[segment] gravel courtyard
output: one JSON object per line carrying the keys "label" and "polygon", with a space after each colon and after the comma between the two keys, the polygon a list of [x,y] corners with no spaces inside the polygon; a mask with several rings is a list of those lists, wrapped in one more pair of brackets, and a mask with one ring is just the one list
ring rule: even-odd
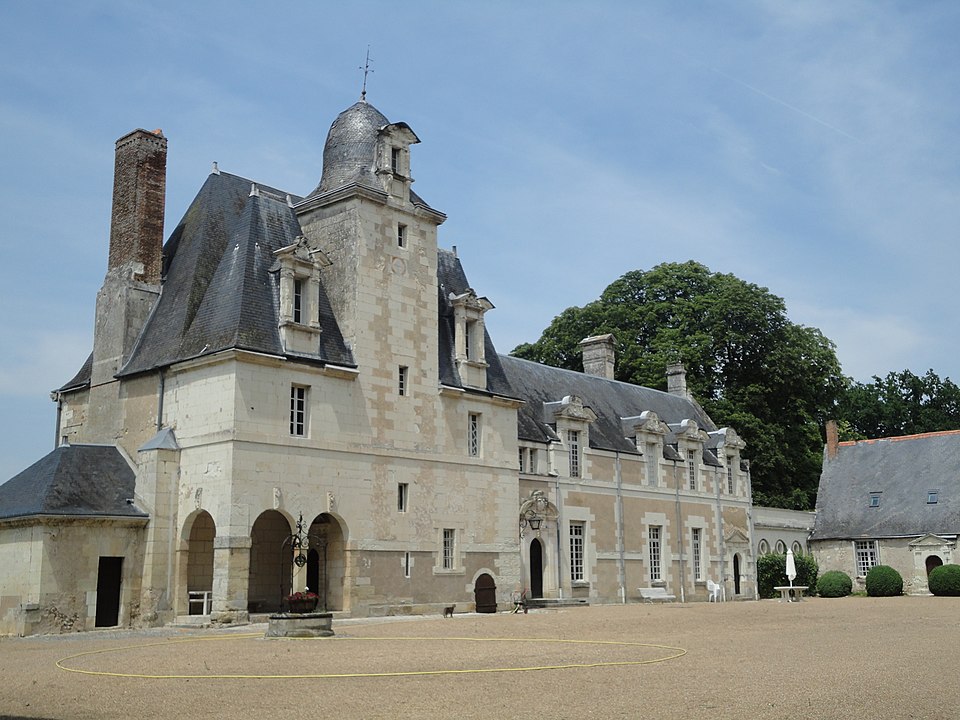
{"label": "gravel courtyard", "polygon": [[832,600],[813,598],[801,603],[757,602],[607,606],[502,614],[334,622],[335,638],[310,640],[264,639],[264,624],[220,630],[164,629],[145,631],[107,630],[74,635],[0,639],[0,718],[262,718],[321,717],[350,718],[624,718],[645,717],[668,718],[955,718],[960,716],[960,686],[956,681],[957,644],[960,639],[960,598],[918,597],[883,598],[852,597]]}

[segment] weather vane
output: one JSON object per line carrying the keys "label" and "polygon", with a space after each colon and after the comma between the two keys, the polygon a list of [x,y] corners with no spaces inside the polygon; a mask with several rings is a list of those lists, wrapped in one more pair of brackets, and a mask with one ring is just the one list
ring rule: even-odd
{"label": "weather vane", "polygon": [[370,55],[369,50],[370,48],[368,44],[365,65],[358,68],[364,70],[364,77],[361,95],[361,101],[365,102],[367,78],[369,73],[375,72],[369,68],[370,62]]}

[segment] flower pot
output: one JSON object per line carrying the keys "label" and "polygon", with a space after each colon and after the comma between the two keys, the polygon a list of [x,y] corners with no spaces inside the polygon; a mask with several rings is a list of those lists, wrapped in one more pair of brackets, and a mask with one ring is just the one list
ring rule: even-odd
{"label": "flower pot", "polygon": [[310,598],[288,599],[289,613],[310,613],[315,611],[318,604],[319,598],[313,597],[315,598]]}

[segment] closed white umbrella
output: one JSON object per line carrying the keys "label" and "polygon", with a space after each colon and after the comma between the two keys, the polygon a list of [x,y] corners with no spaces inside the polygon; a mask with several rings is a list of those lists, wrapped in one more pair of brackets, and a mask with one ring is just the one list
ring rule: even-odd
{"label": "closed white umbrella", "polygon": [[786,553],[786,574],[790,583],[791,588],[794,580],[797,575],[794,554],[789,548]]}

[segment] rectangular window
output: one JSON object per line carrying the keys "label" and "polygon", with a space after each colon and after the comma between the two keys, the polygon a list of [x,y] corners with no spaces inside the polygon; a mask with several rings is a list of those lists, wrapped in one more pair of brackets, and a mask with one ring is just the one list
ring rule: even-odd
{"label": "rectangular window", "polygon": [[303,323],[303,279],[296,278],[293,282],[293,314],[292,318],[295,323]]}
{"label": "rectangular window", "polygon": [[472,360],[476,359],[476,339],[475,337],[477,322],[468,320],[465,324],[465,331],[464,335],[465,345],[464,349],[467,359]]}
{"label": "rectangular window", "polygon": [[401,223],[397,225],[397,239],[398,247],[402,248],[406,247],[407,241],[407,226]]}
{"label": "rectangular window", "polygon": [[403,560],[403,570],[405,578],[411,578],[411,559],[410,552],[405,552]]}
{"label": "rectangular window", "polygon": [[408,389],[408,366],[399,366],[398,371],[398,393],[401,397],[407,395]]}
{"label": "rectangular window", "polygon": [[571,521],[569,526],[570,540],[570,558],[571,582],[584,582],[584,537],[585,523],[577,521]]}
{"label": "rectangular window", "polygon": [[537,449],[529,449],[529,453],[528,472],[531,474],[536,474],[538,471],[538,464]]}
{"label": "rectangular window", "polygon": [[688,469],[689,489],[691,490],[697,490],[697,472],[696,453],[692,450],[687,450],[687,463]]}
{"label": "rectangular window", "polygon": [[303,386],[291,385],[290,406],[290,435],[302,437],[306,435],[307,411],[307,388]]}
{"label": "rectangular window", "polygon": [[662,578],[661,563],[661,526],[650,526],[648,530],[648,555],[650,578],[651,581],[660,581]]}
{"label": "rectangular window", "polygon": [[733,456],[728,456],[726,469],[727,477],[727,493],[732,495],[735,491],[733,468],[734,458]]}
{"label": "rectangular window", "polygon": [[876,541],[855,541],[856,571],[858,577],[865,577],[868,571],[873,567],[878,564]]}
{"label": "rectangular window", "polygon": [[938,500],[939,490],[929,490],[927,498],[927,504],[937,504]]}
{"label": "rectangular window", "polygon": [[400,173],[400,162],[401,150],[398,148],[391,148],[391,168],[393,173],[398,174]]}
{"label": "rectangular window", "polygon": [[468,423],[468,451],[470,456],[475,457],[480,457],[481,438],[480,415],[475,413],[470,413]]}
{"label": "rectangular window", "polygon": [[455,529],[447,528],[443,528],[442,569],[454,569],[455,534]]}
{"label": "rectangular window", "polygon": [[525,456],[526,450],[523,448],[518,448],[518,461],[519,471],[524,474],[525,470]]}
{"label": "rectangular window", "polygon": [[879,507],[880,503],[880,499],[881,497],[879,493],[871,493],[869,499],[869,507],[873,508],[875,507]]}
{"label": "rectangular window", "polygon": [[398,512],[403,513],[407,512],[408,504],[408,483],[398,483],[398,487],[397,506]]}
{"label": "rectangular window", "polygon": [[567,435],[569,454],[569,473],[570,477],[580,477],[580,446],[579,431],[569,430]]}
{"label": "rectangular window", "polygon": [[644,452],[646,460],[647,481],[649,485],[655,487],[659,485],[659,468],[658,447],[656,443],[646,443],[646,448]]}
{"label": "rectangular window", "polygon": [[703,580],[701,544],[702,529],[698,528],[692,528],[692,559],[695,581]]}

